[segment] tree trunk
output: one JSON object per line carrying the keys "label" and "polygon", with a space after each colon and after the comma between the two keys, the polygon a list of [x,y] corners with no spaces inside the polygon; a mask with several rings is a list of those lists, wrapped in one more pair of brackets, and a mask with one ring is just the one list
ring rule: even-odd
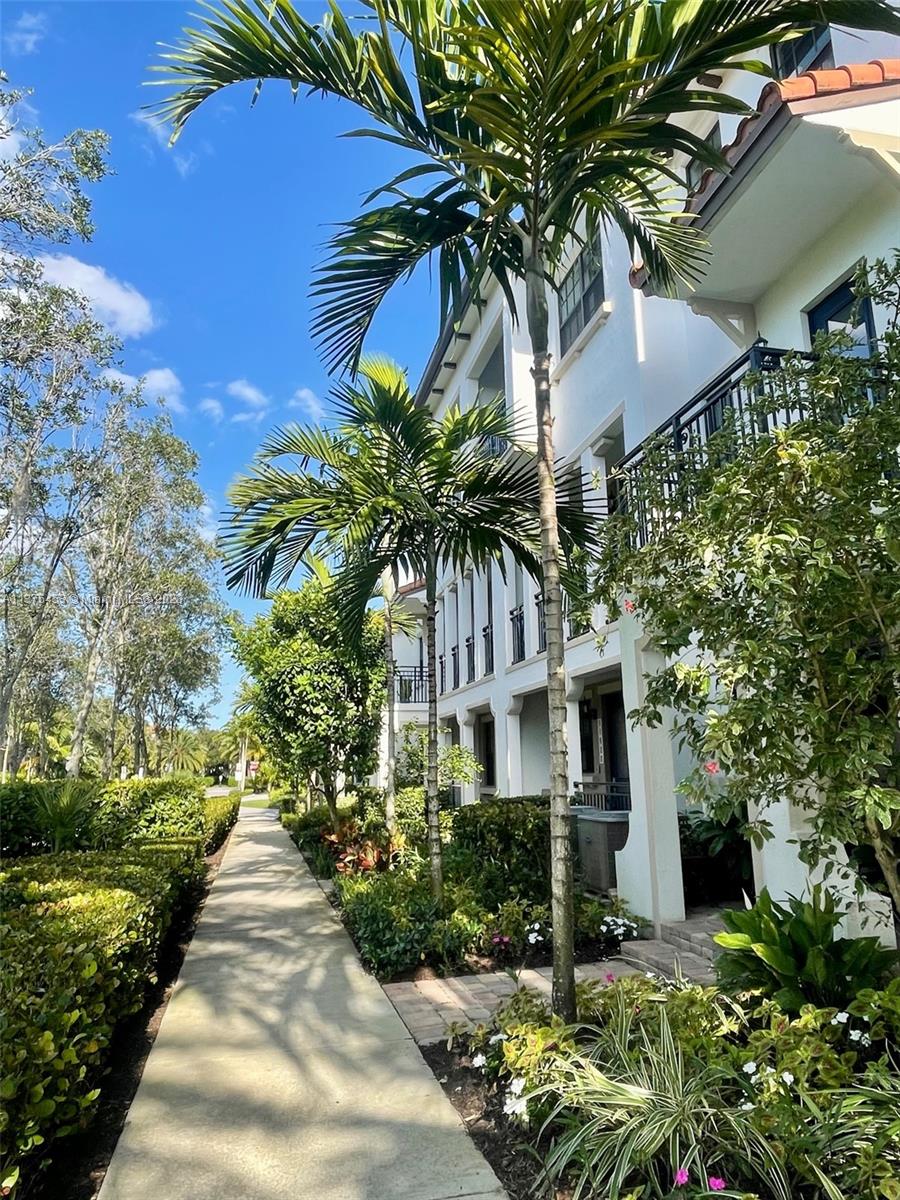
{"label": "tree trunk", "polygon": [[436,568],[433,562],[428,565],[426,577],[426,643],[428,682],[428,716],[426,784],[426,821],[433,894],[439,905],[442,904],[443,883],[442,856],[439,815],[438,780],[438,736],[437,713],[436,648]]}
{"label": "tree trunk", "polygon": [[893,846],[893,840],[885,832],[874,818],[870,816],[865,819],[875,857],[884,877],[893,906],[895,930],[900,922],[900,870],[898,870],[898,859]]}
{"label": "tree trunk", "polygon": [[333,831],[337,829],[338,821],[337,798],[337,793],[334,776],[330,775],[322,775],[322,789],[329,812],[332,829]]}
{"label": "tree trunk", "polygon": [[121,692],[121,684],[118,675],[115,682],[111,706],[110,717],[105,737],[102,770],[102,777],[106,780],[111,779],[115,755],[116,730]]}
{"label": "tree trunk", "polygon": [[94,698],[101,661],[102,624],[99,623],[89,648],[83,689],[74,724],[71,748],[66,765],[66,776],[71,779],[78,778],[82,761],[85,733]]}
{"label": "tree trunk", "polygon": [[395,827],[395,790],[396,754],[395,709],[396,702],[395,685],[395,670],[391,606],[394,600],[393,571],[389,568],[383,573],[384,621],[384,646],[386,673],[386,722],[385,820],[388,830],[393,834]]}
{"label": "tree trunk", "polygon": [[576,1020],[574,957],[574,900],[566,735],[566,697],[560,555],[554,471],[553,427],[550,397],[547,288],[543,262],[538,254],[526,250],[526,300],[528,329],[532,347],[538,444],[537,462],[540,506],[542,581],[545,622],[549,727],[551,878],[553,941],[552,1007],[554,1014],[571,1023]]}

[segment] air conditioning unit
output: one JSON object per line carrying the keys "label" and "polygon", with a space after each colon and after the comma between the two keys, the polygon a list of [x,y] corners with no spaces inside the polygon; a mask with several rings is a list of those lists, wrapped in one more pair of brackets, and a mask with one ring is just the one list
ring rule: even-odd
{"label": "air conditioning unit", "polygon": [[616,887],[615,853],[623,848],[627,840],[629,823],[627,812],[603,812],[592,809],[575,807],[573,811],[579,865],[582,883],[588,890],[605,893]]}

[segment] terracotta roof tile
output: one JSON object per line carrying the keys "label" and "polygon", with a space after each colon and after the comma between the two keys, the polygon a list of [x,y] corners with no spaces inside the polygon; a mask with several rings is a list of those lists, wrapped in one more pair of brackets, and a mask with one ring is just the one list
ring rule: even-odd
{"label": "terracotta roof tile", "polygon": [[[759,118],[771,115],[784,104],[857,89],[867,89],[900,82],[900,58],[883,58],[864,63],[842,65],[834,68],[811,70],[792,78],[767,83],[760,93],[756,111],[743,118],[739,124],[733,141],[722,147],[721,152],[732,168],[743,154],[745,147],[759,127]],[[699,208],[704,194],[720,174],[709,167],[701,176],[694,190],[687,196],[686,213],[690,214]],[[629,278],[632,286],[638,288],[647,284],[647,272],[642,263],[637,263],[630,269]]]}

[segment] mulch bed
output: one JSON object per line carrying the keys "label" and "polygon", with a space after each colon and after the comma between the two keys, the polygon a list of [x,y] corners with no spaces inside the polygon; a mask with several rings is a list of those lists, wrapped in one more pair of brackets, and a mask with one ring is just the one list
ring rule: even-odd
{"label": "mulch bed", "polygon": [[59,1140],[52,1148],[52,1163],[27,1192],[28,1200],[93,1200],[98,1194],[163,1017],[206,900],[230,839],[230,834],[219,850],[206,858],[207,872],[204,887],[193,905],[187,905],[173,920],[162,946],[156,983],[148,989],[143,1009],[118,1025],[111,1041],[108,1071],[100,1081],[101,1094],[90,1124],[84,1131]]}
{"label": "mulch bed", "polygon": [[445,1042],[418,1047],[456,1110],[477,1147],[491,1166],[511,1200],[535,1200],[536,1194],[552,1200],[571,1200],[572,1192],[567,1188],[554,1188],[552,1193],[534,1191],[535,1183],[540,1178],[540,1163],[533,1150],[523,1141],[521,1126],[510,1121],[502,1111],[503,1098],[471,1066],[471,1060],[465,1047],[448,1050]]}

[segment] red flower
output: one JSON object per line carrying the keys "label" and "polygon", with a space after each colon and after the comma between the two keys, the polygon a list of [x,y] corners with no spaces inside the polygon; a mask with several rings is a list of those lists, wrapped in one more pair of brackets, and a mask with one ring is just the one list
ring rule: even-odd
{"label": "red flower", "polygon": [[709,760],[704,763],[704,769],[709,775],[713,776],[719,773],[721,769],[719,763],[714,760]]}
{"label": "red flower", "polygon": [[633,600],[627,599],[624,603],[623,607],[628,614],[633,614],[636,610],[636,605]]}

